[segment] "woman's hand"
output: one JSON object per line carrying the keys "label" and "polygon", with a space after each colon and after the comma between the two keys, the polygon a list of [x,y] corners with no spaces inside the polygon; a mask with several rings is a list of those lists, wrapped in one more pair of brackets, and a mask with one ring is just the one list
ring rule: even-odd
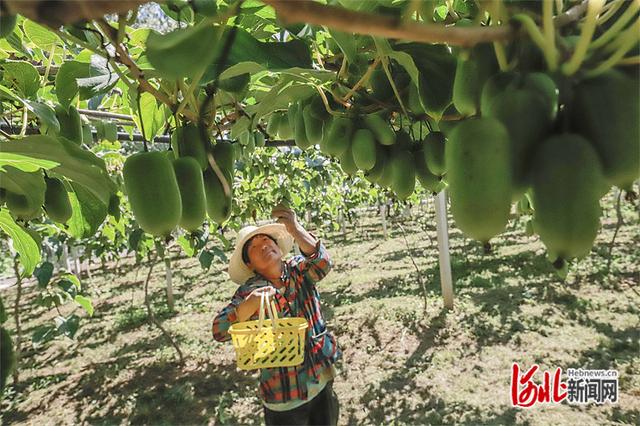
{"label": "woman's hand", "polygon": [[238,321],[246,321],[256,313],[260,308],[261,298],[262,294],[266,294],[271,297],[275,296],[276,291],[275,287],[271,286],[266,286],[254,290],[250,293],[240,305],[236,308],[236,312],[238,317]]}
{"label": "woman's hand", "polygon": [[305,230],[303,226],[298,223],[295,212],[287,206],[279,203],[272,211],[272,217],[277,218],[277,222],[283,224],[286,228],[288,232],[293,238],[298,245],[302,253],[308,256],[315,252],[315,248],[317,241],[309,232]]}
{"label": "woman's hand", "polygon": [[259,300],[261,298],[262,294],[266,294],[270,297],[272,297],[276,294],[276,290],[275,287],[271,286],[266,286],[254,290],[247,296],[247,300],[254,297]]}
{"label": "woman's hand", "polygon": [[297,220],[296,214],[293,210],[283,204],[279,204],[272,209],[271,216],[277,219],[277,222],[283,224],[291,235],[295,235],[297,230],[299,229],[299,224]]}

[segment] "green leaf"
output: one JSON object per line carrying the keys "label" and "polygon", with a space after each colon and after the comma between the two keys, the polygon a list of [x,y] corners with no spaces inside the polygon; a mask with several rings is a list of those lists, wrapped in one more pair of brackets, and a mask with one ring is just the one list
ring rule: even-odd
{"label": "green leaf", "polygon": [[60,130],[60,125],[58,120],[53,109],[46,104],[34,101],[27,100],[23,100],[24,103],[28,110],[36,115],[40,120],[42,125],[47,128],[53,131],[57,134]]}
{"label": "green leaf", "polygon": [[55,79],[56,95],[59,101],[66,109],[68,107],[79,92],[79,87],[77,81],[77,79],[89,76],[89,64],[75,61],[69,61],[63,63],[59,69]]}
{"label": "green leaf", "polygon": [[2,152],[0,152],[0,172],[5,171],[3,167],[6,166],[11,166],[16,168],[25,172],[35,172],[41,168],[47,170],[59,165],[59,163],[53,161],[41,159],[36,159],[25,155]]}
{"label": "green leaf", "polygon": [[313,85],[309,84],[292,83],[284,86],[280,85],[274,87],[260,103],[254,106],[246,108],[248,112],[255,114],[255,119],[262,117],[270,112],[287,108],[290,103],[299,100],[307,98],[318,92]]}
{"label": "green leaf", "polygon": [[61,276],[64,279],[69,281],[78,291],[81,289],[81,285],[79,280],[77,276],[71,273],[66,273]]}
{"label": "green leaf", "polygon": [[193,240],[189,238],[188,240],[185,235],[181,235],[178,239],[177,241],[178,243],[184,251],[187,256],[191,257],[193,256],[195,252],[195,248],[193,244]]}
{"label": "green leaf", "polygon": [[379,54],[384,55],[389,55],[392,51],[391,45],[390,45],[388,40],[383,38],[377,37],[373,37],[374,42],[377,50]]}
{"label": "green leaf", "polygon": [[22,102],[22,99],[13,93],[11,90],[6,87],[2,85],[0,85],[0,99],[3,99],[14,100]]}
{"label": "green leaf", "polygon": [[[262,42],[258,40],[245,30],[238,28],[225,65],[225,69],[234,65],[246,62],[251,62],[256,63],[269,70],[276,71],[288,69],[297,67],[302,68],[312,68],[311,54],[311,50],[307,43],[301,40],[294,40],[286,42]],[[222,71],[218,69],[220,64],[214,62],[207,70],[202,79],[202,84],[211,81]]]}
{"label": "green leaf", "polygon": [[147,38],[146,55],[151,64],[165,77],[171,79],[193,76],[200,70],[208,66],[214,58],[217,53],[218,30],[208,23],[204,23],[197,26],[177,29],[167,34],[160,34],[152,31]]}
{"label": "green leaf", "polygon": [[96,126],[97,137],[98,141],[105,140],[112,142],[117,142],[117,127],[115,123],[108,121],[94,120],[93,123]]}
{"label": "green leaf", "polygon": [[3,64],[4,72],[3,78],[14,86],[24,98],[29,98],[36,95],[37,92],[40,87],[40,77],[36,68],[30,64],[31,63],[19,61],[21,62],[6,62]]}
{"label": "green leaf", "polygon": [[26,19],[23,23],[23,30],[30,41],[43,50],[49,52],[54,45],[61,43],[60,38],[56,34],[44,27],[30,20]]}
{"label": "green leaf", "polygon": [[77,238],[87,238],[95,234],[99,227],[103,222],[107,215],[107,205],[100,201],[94,194],[84,187],[72,182],[71,184],[73,191],[68,193],[73,212],[71,217],[67,222],[69,234]]}
{"label": "green leaf", "polygon": [[38,283],[39,288],[46,288],[52,276],[54,267],[52,263],[45,261],[40,266],[35,269],[34,274],[36,276]]}
{"label": "green leaf", "polygon": [[42,124],[46,127],[55,130],[56,134],[60,129],[60,125],[53,109],[44,103],[24,99],[18,96],[9,89],[1,85],[0,86],[0,99],[5,98],[16,101],[22,102],[28,110],[36,115],[40,119]]}
{"label": "green leaf", "polygon": [[200,253],[200,254],[198,259],[202,268],[202,269],[207,270],[210,268],[212,262],[215,257],[210,251],[204,250]]}
{"label": "green leaf", "polygon": [[22,33],[17,26],[10,35],[6,37],[6,40],[11,47],[17,52],[18,52],[31,61],[33,59],[33,55],[31,50],[23,42],[23,38]]}
{"label": "green leaf", "polygon": [[329,30],[328,32],[338,45],[342,51],[349,62],[350,63],[355,63],[357,60],[357,51],[356,36],[353,34],[349,34],[342,32],[334,30]]}
{"label": "green leaf", "polygon": [[70,299],[74,298],[77,294],[78,290],[74,284],[70,281],[66,279],[61,279],[55,284],[64,291],[65,295],[63,295],[64,299],[70,298]]}
{"label": "green leaf", "polygon": [[45,343],[52,340],[56,337],[56,329],[53,325],[50,324],[46,325],[38,326],[34,331],[32,337],[32,345],[34,349],[38,349]]}
{"label": "green leaf", "polygon": [[35,172],[25,172],[14,167],[10,166],[6,166],[0,174],[0,187],[17,194],[23,195],[29,199],[29,205],[34,206],[41,206],[44,202],[44,195],[46,187],[43,173],[39,170]]}
{"label": "green leaf", "polygon": [[[147,92],[142,93],[140,97],[140,114],[138,113],[138,106],[135,100],[137,94],[129,92],[134,99],[129,103],[133,106],[131,114],[140,132],[150,141],[163,129],[170,114],[170,112],[164,104],[160,104],[153,95]],[[142,123],[140,120],[140,115],[142,115]]]}
{"label": "green leaf", "polygon": [[219,75],[221,80],[230,78],[238,76],[244,74],[248,73],[252,75],[265,70],[265,67],[255,62],[249,61],[245,62],[242,62],[229,67]]}
{"label": "green leaf", "polygon": [[4,141],[0,142],[0,152],[19,154],[38,159],[53,161],[60,164],[51,170],[66,177],[72,181],[84,186],[107,206],[110,196],[115,190],[115,186],[109,177],[104,166],[104,162],[91,152],[63,139],[44,135],[32,135],[19,140]]}
{"label": "green leaf", "polygon": [[415,86],[418,87],[420,74],[411,55],[405,52],[393,51],[387,55],[395,60],[406,70]]}
{"label": "green leaf", "polygon": [[418,87],[420,94],[421,100],[426,111],[435,118],[439,119],[444,110],[451,104],[456,67],[457,61],[445,45],[430,45],[419,43],[399,43],[394,46],[396,51],[404,52],[410,55],[419,73],[418,79],[419,79]]}
{"label": "green leaf", "polygon": [[65,318],[61,316],[56,316],[55,320],[57,327],[57,333],[65,336],[71,339],[73,339],[79,327],[80,317],[74,314],[72,314]]}
{"label": "green leaf", "polygon": [[137,251],[140,249],[140,243],[142,239],[144,236],[144,232],[142,229],[138,228],[131,232],[128,239],[129,247],[130,250]]}
{"label": "green leaf", "polygon": [[105,58],[95,54],[91,56],[89,65],[87,69],[87,75],[76,78],[76,83],[79,90],[81,100],[87,100],[99,95],[108,93],[119,80],[117,73],[112,69]]}
{"label": "green leaf", "polygon": [[0,227],[9,237],[12,241],[13,246],[15,250],[20,256],[20,262],[24,269],[23,276],[28,276],[32,274],[36,266],[41,260],[40,248],[36,242],[22,226],[16,223],[9,213],[8,209],[0,209]]}
{"label": "green leaf", "polygon": [[94,310],[93,306],[92,305],[91,299],[81,295],[76,295],[74,299],[76,303],[77,303],[82,307],[83,307],[88,314],[89,316],[93,316]]}

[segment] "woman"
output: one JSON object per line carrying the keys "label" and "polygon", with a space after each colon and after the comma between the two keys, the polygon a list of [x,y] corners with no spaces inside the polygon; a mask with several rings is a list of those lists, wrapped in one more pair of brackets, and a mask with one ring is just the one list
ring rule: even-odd
{"label": "woman", "polygon": [[[332,261],[323,244],[301,226],[292,210],[280,204],[271,211],[278,223],[259,227],[249,226],[240,230],[229,264],[229,274],[232,280],[240,285],[229,303],[213,320],[213,338],[220,342],[230,340],[228,329],[233,323],[257,319],[262,292],[274,297],[279,316],[307,318],[308,326],[305,345],[305,358],[303,364],[295,367],[271,368],[261,369],[259,379],[259,393],[263,402],[266,425],[310,424],[333,425],[337,424],[339,404],[331,385],[337,373],[334,364],[342,356],[334,337],[327,332],[321,309],[316,283],[326,276],[332,266]],[[290,252],[294,239],[303,254],[285,261],[282,257]]]}

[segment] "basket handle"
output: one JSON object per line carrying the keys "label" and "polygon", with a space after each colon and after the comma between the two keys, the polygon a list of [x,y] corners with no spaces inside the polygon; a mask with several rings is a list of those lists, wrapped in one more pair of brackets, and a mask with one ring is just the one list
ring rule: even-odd
{"label": "basket handle", "polygon": [[[273,301],[274,300],[269,300],[270,296],[266,293],[261,293],[261,297],[260,306],[259,316],[258,329],[262,329],[265,317],[265,308],[266,308],[271,321],[274,329],[277,327],[276,319],[278,318],[277,314],[277,310]],[[265,303],[266,302],[267,306],[265,307]]]}

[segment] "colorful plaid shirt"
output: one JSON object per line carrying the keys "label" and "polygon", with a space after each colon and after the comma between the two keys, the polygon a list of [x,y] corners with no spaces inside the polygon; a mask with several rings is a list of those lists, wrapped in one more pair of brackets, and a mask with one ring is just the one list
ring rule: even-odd
{"label": "colorful plaid shirt", "polygon": [[[268,403],[279,403],[296,399],[307,400],[307,383],[311,381],[317,383],[321,372],[342,357],[334,336],[327,332],[326,326],[321,310],[319,295],[315,284],[327,275],[333,265],[330,257],[323,244],[318,240],[314,253],[308,256],[302,255],[295,256],[285,262],[281,279],[285,284],[283,294],[277,291],[275,298],[279,316],[306,318],[309,325],[306,338],[304,363],[299,366],[291,367],[261,369],[259,380],[259,393],[261,398]],[[212,330],[214,339],[223,342],[231,339],[227,329],[237,321],[236,307],[254,290],[272,284],[263,277],[256,275],[238,288],[228,305],[220,311],[213,321]],[[251,320],[259,319],[257,313],[252,316]]]}

